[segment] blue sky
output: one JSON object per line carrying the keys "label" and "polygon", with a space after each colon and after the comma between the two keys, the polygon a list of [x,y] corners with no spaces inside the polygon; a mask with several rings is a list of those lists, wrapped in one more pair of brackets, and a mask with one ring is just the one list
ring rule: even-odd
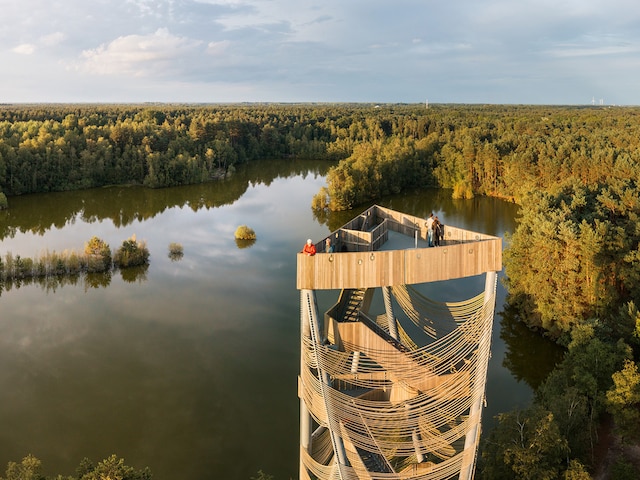
{"label": "blue sky", "polygon": [[383,0],[20,0],[0,0],[0,103],[67,102],[384,102],[562,104],[640,105],[640,9],[636,0]]}

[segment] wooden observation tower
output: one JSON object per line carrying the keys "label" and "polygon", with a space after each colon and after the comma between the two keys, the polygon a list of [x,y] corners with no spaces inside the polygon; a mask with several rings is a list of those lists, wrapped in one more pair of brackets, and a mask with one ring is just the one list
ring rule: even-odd
{"label": "wooden observation tower", "polygon": [[[316,244],[318,253],[313,256],[297,254],[297,287],[300,291],[301,315],[301,358],[298,392],[300,399],[300,480],[451,479],[472,480],[474,473],[494,315],[497,273],[502,267],[502,243],[500,238],[446,226],[440,247],[420,248],[428,238],[425,219],[374,206],[329,235],[336,253],[324,253],[325,238]],[[416,286],[430,282],[469,277],[485,274],[485,290],[464,301],[451,303],[425,297]],[[317,310],[316,290],[341,290],[338,300],[322,317]],[[374,296],[380,290],[384,305],[379,314],[373,312]]]}

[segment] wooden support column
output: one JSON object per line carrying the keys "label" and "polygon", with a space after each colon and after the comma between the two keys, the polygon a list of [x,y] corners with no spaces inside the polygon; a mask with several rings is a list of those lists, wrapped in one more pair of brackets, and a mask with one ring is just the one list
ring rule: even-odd
{"label": "wooden support column", "polygon": [[[493,271],[488,271],[485,277],[484,304],[483,311],[490,308],[491,312],[490,321],[483,330],[479,342],[478,349],[480,355],[485,357],[478,360],[478,370],[474,376],[475,381],[473,388],[473,403],[471,404],[469,416],[469,429],[466,435],[464,449],[464,454],[459,477],[459,480],[472,480],[474,476],[474,470],[478,446],[481,418],[481,409],[484,397],[488,359],[490,351],[489,347],[491,340],[492,330],[493,314],[495,307],[495,295],[497,283],[497,272]],[[492,301],[494,305],[490,305]]]}

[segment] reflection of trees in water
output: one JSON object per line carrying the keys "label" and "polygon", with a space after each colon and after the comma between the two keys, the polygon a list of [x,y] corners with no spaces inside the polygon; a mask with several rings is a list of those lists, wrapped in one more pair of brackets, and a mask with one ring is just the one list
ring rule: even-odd
{"label": "reflection of trees in water", "polygon": [[32,286],[38,286],[48,293],[55,293],[57,290],[66,286],[76,286],[79,284],[83,285],[85,292],[92,288],[105,288],[110,285],[112,276],[111,272],[100,272],[98,273],[64,274],[60,275],[54,275],[43,277],[30,277],[18,279],[7,279],[3,282],[0,282],[0,297],[4,292],[8,292],[14,289],[18,290],[22,287]]}
{"label": "reflection of trees in water", "polygon": [[385,196],[373,202],[361,205],[351,210],[334,212],[327,210],[312,210],[313,217],[320,225],[327,225],[330,231],[335,231],[354,217],[374,204],[376,204],[419,217],[426,218],[432,212],[440,216],[440,221],[446,226],[448,222],[452,225],[465,225],[466,229],[491,235],[502,236],[505,231],[515,231],[517,205],[497,198],[479,196],[469,200],[461,200],[451,199],[451,190],[435,188],[429,188],[393,195]]}
{"label": "reflection of trees in water", "polygon": [[535,391],[564,356],[564,349],[552,341],[543,337],[539,332],[529,329],[522,320],[521,313],[517,307],[508,303],[503,306],[503,311],[497,314],[501,317],[501,326],[500,337],[504,342],[506,350],[503,362],[503,366],[509,370],[517,380],[525,382]]}
{"label": "reflection of trees in water", "polygon": [[184,252],[182,251],[170,251],[168,254],[169,259],[173,262],[180,261],[184,256]]}
{"label": "reflection of trees in water", "polygon": [[363,212],[373,204],[365,204],[351,210],[343,211],[317,210],[311,209],[313,217],[320,225],[327,225],[330,231],[332,232],[338,229],[347,223],[356,216]]}
{"label": "reflection of trees in water", "polygon": [[[0,296],[5,292],[24,287],[33,285],[38,286],[48,293],[54,293],[59,289],[66,286],[76,286],[80,283],[84,288],[85,292],[91,289],[105,288],[110,286],[112,278],[112,271],[105,272],[87,272],[79,274],[72,274],[53,275],[45,277],[31,277],[19,279],[10,279],[0,282]],[[142,265],[118,269],[124,282],[129,283],[142,283],[147,281],[147,276],[149,265]]]}
{"label": "reflection of trees in water", "polygon": [[86,222],[91,223],[110,219],[116,227],[126,226],[134,222],[150,219],[170,208],[187,206],[194,211],[219,207],[234,203],[244,194],[250,185],[264,184],[268,186],[276,179],[310,175],[324,175],[331,163],[326,161],[266,160],[239,166],[233,175],[225,179],[192,185],[158,189],[153,189],[137,186],[128,187],[122,186],[76,191],[35,194],[9,199],[10,208],[0,212],[0,239],[11,238],[20,232],[28,232],[43,235],[52,228],[61,228],[79,218]]}
{"label": "reflection of trees in water", "polygon": [[[54,293],[59,289],[66,286],[76,286],[80,283],[84,288],[85,292],[91,289],[105,288],[109,287],[112,279],[113,271],[110,270],[102,272],[85,272],[77,274],[69,274],[65,273],[57,275],[50,275],[44,276],[7,279],[0,281],[0,296],[5,292],[23,287],[34,285],[39,287],[48,293]],[[127,283],[142,283],[147,281],[148,264],[118,269],[123,280]]]}
{"label": "reflection of trees in water", "polygon": [[86,273],[85,275],[84,282],[85,292],[91,288],[95,288],[96,289],[101,287],[105,288],[109,286],[112,278],[111,270],[106,272]]}
{"label": "reflection of trees in water", "polygon": [[235,241],[238,248],[241,249],[248,248],[252,246],[256,243],[256,239],[240,239],[236,238]]}
{"label": "reflection of trees in water", "polygon": [[149,265],[145,264],[126,268],[121,268],[120,273],[123,280],[128,283],[141,283],[146,282]]}

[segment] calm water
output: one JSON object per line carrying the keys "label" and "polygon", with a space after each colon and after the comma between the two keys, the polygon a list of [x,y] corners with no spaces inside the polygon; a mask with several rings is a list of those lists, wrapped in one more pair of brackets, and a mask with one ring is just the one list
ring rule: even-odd
{"label": "calm water", "polygon": [[[295,287],[295,255],[308,237],[320,238],[362,210],[318,219],[310,209],[311,198],[325,184],[323,164],[286,161],[260,165],[239,171],[232,179],[223,182],[172,189],[113,188],[10,199],[11,210],[0,213],[0,253],[34,257],[48,251],[83,250],[85,241],[95,235],[108,242],[113,250],[133,234],[146,241],[152,257],[146,272],[91,281],[81,279],[57,285],[12,285],[0,297],[0,476],[8,463],[31,453],[43,461],[44,473],[71,475],[84,456],[96,462],[114,453],[136,468],[150,467],[156,479],[196,480],[218,478],[247,480],[261,470],[280,480],[298,477],[298,447],[299,294]],[[496,315],[486,408],[483,414],[488,429],[497,413],[529,402],[532,387],[540,381],[540,357],[553,363],[553,350],[506,315]],[[431,190],[386,198],[379,204],[424,217],[432,210],[446,223],[499,236],[514,229],[517,206],[489,198],[453,202],[448,191]],[[448,285],[427,285],[437,299],[467,298],[483,289],[484,279],[476,278]],[[234,230],[243,223],[255,229],[258,239],[252,246],[235,244]],[[167,257],[170,242],[182,243],[185,257],[176,262]],[[500,284],[497,311],[501,311],[505,293]],[[329,303],[332,292],[322,296]]]}

